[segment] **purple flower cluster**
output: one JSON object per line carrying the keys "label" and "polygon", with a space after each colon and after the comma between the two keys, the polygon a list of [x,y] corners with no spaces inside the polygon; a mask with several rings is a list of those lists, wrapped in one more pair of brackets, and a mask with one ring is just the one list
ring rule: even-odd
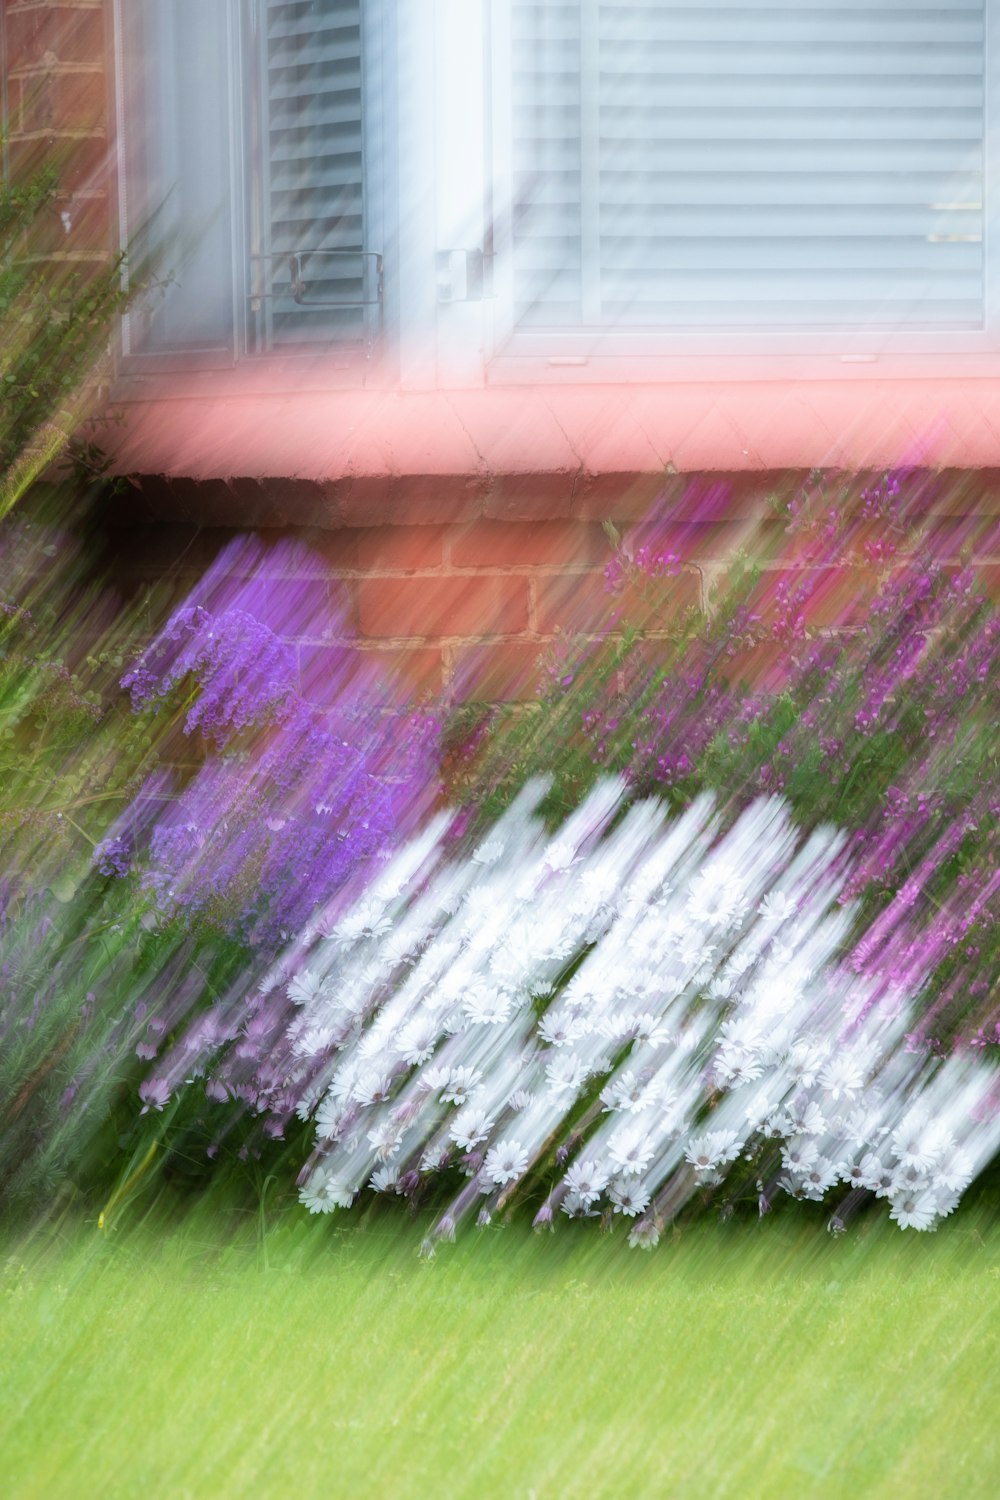
{"label": "purple flower cluster", "polygon": [[279,719],[293,700],[297,669],[294,651],[254,615],[242,609],[226,609],[215,615],[198,604],[177,611],[152,647],[123,677],[121,686],[129,692],[134,711],[164,698],[188,676],[197,683],[198,693],[185,718],[184,729],[189,734],[196,730],[222,744],[245,729]]}
{"label": "purple flower cluster", "polygon": [[223,995],[196,963],[182,976],[171,963],[161,971],[121,1045],[151,1068],[138,1093],[142,1114],[163,1112],[185,1078],[206,1077],[204,1105],[217,1117],[214,1134],[260,1114],[265,1135],[279,1136],[309,1083],[300,1066],[296,1072],[285,1041],[291,1003],[282,992],[265,1000],[255,987],[260,965],[324,911],[346,904],[421,821],[437,792],[439,723],[427,712],[379,712],[377,686],[347,643],[340,649],[324,644],[328,709],[309,702],[300,691],[296,650],[283,636],[290,631],[328,639],[332,622],[305,616],[295,580],[313,566],[309,554],[291,547],[264,550],[246,540],[229,547],[196,592],[121,680],[136,711],[148,711],[166,746],[178,743],[172,725],[209,743],[197,767],[169,766],[153,775],[95,852],[94,865],[105,877],[135,874],[155,927],[186,948],[190,941],[235,943]]}
{"label": "purple flower cluster", "polygon": [[[100,873],[121,875],[138,863],[143,885],[162,911],[208,920],[258,950],[272,947],[403,836],[434,793],[438,724],[428,715],[383,716],[363,702],[377,697],[347,646],[328,669],[339,706],[325,712],[301,697],[295,650],[279,632],[303,624],[294,578],[312,565],[308,553],[288,546],[267,552],[248,540],[228,548],[197,590],[197,597],[175,613],[159,636],[121,680],[136,710],[163,707],[183,687],[183,731],[210,740],[215,750],[194,773],[155,776],[95,856]],[[306,621],[311,634],[329,633],[330,620]]]}

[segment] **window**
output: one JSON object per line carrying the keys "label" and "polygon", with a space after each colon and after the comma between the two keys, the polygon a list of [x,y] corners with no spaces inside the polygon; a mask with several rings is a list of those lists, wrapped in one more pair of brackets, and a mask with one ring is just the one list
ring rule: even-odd
{"label": "window", "polygon": [[514,2],[496,9],[494,46],[499,105],[495,129],[498,198],[510,204],[497,248],[500,352],[555,356],[746,350],[910,351],[985,350],[998,329],[988,257],[995,251],[985,202],[990,100],[985,66],[992,0],[826,0],[626,0],[549,0]]}
{"label": "window", "polygon": [[382,286],[373,131],[367,129],[368,99],[374,93],[375,47],[370,46],[362,0],[117,0],[119,138],[122,144],[120,223],[133,260],[151,269],[160,286],[127,320],[124,336],[125,367],[222,366],[258,354],[336,350],[346,366],[366,361],[378,339]]}
{"label": "window", "polygon": [[425,386],[535,379],[546,365],[593,365],[592,378],[737,377],[773,354],[798,374],[827,373],[836,362],[951,355],[963,370],[993,371],[1000,327],[999,200],[991,167],[991,122],[999,117],[987,59],[1000,41],[999,0],[370,0],[116,0],[123,234],[141,263],[144,250],[170,283],[127,321],[126,369],[244,365],[262,356],[322,356],[346,376]]}

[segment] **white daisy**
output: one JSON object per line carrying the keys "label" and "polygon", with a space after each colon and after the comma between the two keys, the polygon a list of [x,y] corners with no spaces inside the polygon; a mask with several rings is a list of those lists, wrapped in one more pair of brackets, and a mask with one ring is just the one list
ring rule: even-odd
{"label": "white daisy", "polygon": [[828,1158],[817,1155],[810,1165],[800,1175],[804,1196],[819,1202],[836,1182],[840,1176],[838,1166]]}
{"label": "white daisy", "polygon": [[474,1092],[481,1079],[481,1072],[474,1067],[458,1066],[451,1070],[446,1084],[441,1093],[441,1101],[460,1106],[466,1104]]}
{"label": "white daisy", "polygon": [[762,920],[767,923],[780,923],[795,915],[797,908],[796,902],[784,892],[780,890],[776,890],[765,895],[757,909]]}
{"label": "white daisy", "polygon": [[548,846],[544,854],[544,862],[549,871],[556,873],[564,873],[577,863],[580,857],[575,845],[568,838],[559,838],[552,841]]}
{"label": "white daisy", "polygon": [[352,1088],[351,1095],[353,1101],[365,1106],[383,1102],[389,1098],[392,1090],[392,1079],[390,1075],[371,1072],[359,1077]]}
{"label": "white daisy", "polygon": [[654,1249],[659,1243],[659,1231],[653,1223],[641,1219],[629,1233],[628,1242],[629,1247],[650,1250]]}
{"label": "white daisy", "polygon": [[713,1071],[716,1082],[720,1088],[732,1090],[759,1079],[763,1070],[761,1062],[751,1054],[734,1048],[722,1048],[713,1062]]}
{"label": "white daisy", "polygon": [[617,903],[619,892],[619,880],[615,871],[607,866],[597,866],[586,870],[580,874],[577,884],[581,905],[590,910],[597,911],[606,908],[611,908]]}
{"label": "white daisy", "polygon": [[781,1152],[782,1164],[787,1170],[798,1173],[805,1173],[818,1160],[819,1154],[816,1141],[807,1135],[796,1135],[787,1141]]}
{"label": "white daisy", "polygon": [[934,1195],[928,1192],[904,1192],[893,1196],[890,1217],[903,1229],[912,1228],[922,1232],[936,1227],[937,1207]]}
{"label": "white daisy", "polygon": [[735,1159],[740,1149],[738,1138],[733,1131],[710,1131],[692,1138],[685,1153],[686,1160],[700,1173],[710,1173],[719,1166]]}
{"label": "white daisy", "polygon": [[746,904],[745,892],[736,868],[718,859],[699,872],[691,883],[685,910],[691,919],[706,926],[719,928],[734,925]]}
{"label": "white daisy", "polygon": [[588,1075],[588,1069],[577,1055],[564,1051],[560,1051],[554,1055],[546,1067],[545,1074],[549,1090],[554,1094],[577,1091],[585,1081]]}
{"label": "white daisy", "polygon": [[862,1185],[881,1199],[888,1197],[893,1185],[893,1172],[875,1153],[868,1153],[863,1156],[860,1164],[863,1172]]}
{"label": "white daisy", "polygon": [[453,1070],[447,1066],[438,1064],[422,1070],[417,1079],[417,1085],[423,1093],[433,1093],[445,1088],[450,1082]]}
{"label": "white daisy", "polygon": [[863,1161],[843,1162],[840,1167],[840,1176],[843,1181],[853,1188],[865,1188],[867,1173]]}
{"label": "white daisy", "polygon": [[330,1092],[324,1096],[316,1114],[316,1123],[318,1136],[322,1139],[332,1137],[335,1133],[343,1117],[343,1103]]}
{"label": "white daisy", "polygon": [[570,1191],[565,1194],[560,1205],[561,1211],[571,1218],[596,1217],[598,1211],[586,1200],[582,1198],[578,1193]]}
{"label": "white daisy", "polygon": [[517,1179],[526,1171],[528,1164],[528,1155],[519,1141],[512,1139],[501,1140],[487,1153],[483,1169],[486,1177],[499,1186]]}
{"label": "white daisy", "polygon": [[904,1123],[893,1134],[891,1138],[892,1149],[896,1153],[901,1167],[912,1167],[923,1173],[929,1172],[936,1162],[938,1151],[935,1142],[929,1136],[927,1122],[922,1119],[912,1123]]}
{"label": "white daisy", "polygon": [[631,1178],[623,1178],[613,1181],[609,1189],[609,1197],[613,1206],[613,1212],[628,1217],[635,1217],[644,1212],[649,1205],[650,1197],[648,1189],[642,1184]]}
{"label": "white daisy", "polygon": [[790,1123],[792,1132],[799,1135],[821,1135],[827,1130],[827,1120],[816,1101],[805,1098],[799,1098],[788,1103],[786,1107],[787,1118]]}
{"label": "white daisy", "polygon": [[504,840],[498,837],[490,837],[479,844],[472,854],[472,861],[478,865],[489,866],[498,863],[503,857],[506,850],[506,844]]}
{"label": "white daisy", "polygon": [[294,1003],[300,1005],[310,1004],[317,1000],[322,990],[324,982],[323,976],[311,970],[303,970],[287,984],[287,993],[290,1000]]}
{"label": "white daisy", "polygon": [[420,1160],[420,1166],[423,1171],[431,1172],[444,1170],[451,1162],[451,1154],[447,1146],[438,1145],[427,1148],[423,1153]]}
{"label": "white daisy", "polygon": [[486,1139],[495,1122],[487,1116],[485,1111],[480,1108],[465,1106],[452,1121],[449,1131],[450,1136],[462,1150],[472,1151],[476,1145]]}
{"label": "white daisy", "polygon": [[954,1144],[951,1149],[944,1154],[937,1164],[934,1173],[936,1185],[950,1193],[961,1193],[972,1180],[974,1165],[968,1152]]}
{"label": "white daisy", "polygon": [[589,1206],[597,1200],[607,1184],[609,1174],[591,1158],[571,1165],[564,1180],[570,1192],[574,1193]]}
{"label": "white daisy", "polygon": [[620,1076],[608,1084],[601,1092],[600,1096],[607,1112],[615,1110],[638,1113],[654,1104],[657,1100],[658,1090],[655,1081],[651,1082],[638,1076],[631,1070],[625,1070]]}
{"label": "white daisy", "polygon": [[819,1086],[830,1094],[832,1100],[852,1099],[860,1092],[864,1085],[866,1068],[858,1057],[847,1051],[842,1051],[829,1060],[822,1068],[818,1075]]}
{"label": "white daisy", "polygon": [[936,1212],[939,1217],[947,1217],[954,1211],[960,1201],[961,1195],[960,1191],[951,1191],[936,1184],[933,1191]]}
{"label": "white daisy", "polygon": [[397,1191],[398,1187],[400,1174],[398,1166],[387,1165],[377,1169],[372,1175],[369,1185],[376,1192],[383,1192]]}
{"label": "white daisy", "polygon": [[383,940],[379,947],[379,959],[382,968],[386,970],[395,968],[400,964],[407,962],[413,957],[419,944],[419,939],[416,933],[400,928],[389,933]]}
{"label": "white daisy", "polygon": [[405,1062],[410,1065],[418,1065],[426,1061],[432,1054],[437,1037],[437,1026],[427,1018],[417,1017],[406,1024],[400,1031],[396,1040],[397,1049]]}
{"label": "white daisy", "polygon": [[647,1136],[633,1131],[619,1131],[611,1137],[607,1145],[608,1158],[615,1170],[624,1176],[637,1175],[644,1171],[653,1157],[654,1147]]}
{"label": "white daisy", "polygon": [[403,1133],[399,1125],[393,1121],[386,1119],[377,1123],[367,1134],[367,1138],[379,1159],[386,1162],[399,1151]]}
{"label": "white daisy", "polygon": [[654,1048],[672,1043],[673,1038],[669,1028],[661,1018],[647,1011],[640,1013],[633,1018],[632,1029],[636,1042]]}
{"label": "white daisy", "polygon": [[587,1022],[583,1017],[568,1015],[564,1010],[562,1013],[554,1012],[546,1014],[538,1024],[538,1033],[542,1040],[553,1046],[563,1046],[579,1039],[587,1032]]}
{"label": "white daisy", "polygon": [[470,987],[463,999],[462,1011],[471,1024],[500,1025],[507,1021],[510,1015],[512,1004],[511,996],[495,986],[482,983]]}
{"label": "white daisy", "polygon": [[352,945],[360,940],[382,936],[390,930],[392,924],[382,903],[369,900],[362,902],[346,914],[338,923],[332,935],[333,941],[340,945]]}
{"label": "white daisy", "polygon": [[794,1042],[787,1052],[785,1064],[789,1077],[797,1084],[803,1087],[810,1087],[814,1082],[826,1059],[826,1049],[813,1039],[801,1038]]}
{"label": "white daisy", "polygon": [[300,1190],[299,1199],[308,1209],[310,1213],[328,1213],[338,1207],[350,1207],[354,1198],[354,1192],[325,1173],[314,1173],[309,1180]]}
{"label": "white daisy", "polygon": [[903,1192],[919,1193],[930,1187],[930,1169],[925,1170],[913,1162],[904,1163],[900,1160],[893,1169],[892,1180],[892,1195]]}

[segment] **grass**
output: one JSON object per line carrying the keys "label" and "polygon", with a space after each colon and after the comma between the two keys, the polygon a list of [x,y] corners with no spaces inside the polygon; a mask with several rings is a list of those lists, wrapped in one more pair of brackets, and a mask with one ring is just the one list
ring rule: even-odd
{"label": "grass", "polygon": [[190,1213],[174,1225],[101,1236],[91,1225],[40,1242],[6,1242],[0,1286],[1,1474],[7,1500],[91,1496],[221,1500],[225,1497],[553,1497],[822,1496],[994,1497],[1000,1488],[994,1381],[1000,1365],[1000,1227],[969,1214],[924,1237],[865,1222],[835,1242],[790,1214],[771,1223],[695,1226],[646,1256],[579,1224],[540,1238],[518,1228],[473,1230],[426,1261],[416,1255],[419,1236],[397,1213],[344,1229],[295,1215],[261,1238],[251,1229],[224,1230],[220,1217]]}

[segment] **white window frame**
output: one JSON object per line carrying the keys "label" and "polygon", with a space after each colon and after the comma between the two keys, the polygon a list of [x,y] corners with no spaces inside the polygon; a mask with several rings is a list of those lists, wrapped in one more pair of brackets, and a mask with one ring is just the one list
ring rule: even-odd
{"label": "white window frame", "polygon": [[[225,10],[227,62],[224,88],[229,160],[229,268],[232,279],[231,338],[224,348],[180,350],[146,350],[136,344],[133,325],[137,314],[127,313],[122,317],[117,359],[116,400],[141,395],[145,398],[177,390],[173,375],[185,373],[195,391],[201,383],[218,390],[220,372],[229,372],[226,390],[285,389],[288,383],[304,387],[355,386],[382,379],[388,298],[384,298],[376,327],[371,326],[367,352],[360,357],[338,349],[335,341],[309,350],[255,350],[250,331],[252,286],[249,188],[251,174],[247,103],[250,70],[260,66],[251,43],[262,0],[201,0]],[[363,144],[365,185],[365,243],[381,256],[386,239],[386,203],[393,181],[392,143],[387,139],[386,114],[394,32],[386,0],[361,0],[363,79],[366,115]],[[115,183],[115,203],[120,245],[126,249],[131,233],[127,159],[134,122],[129,119],[125,34],[129,10],[138,0],[113,0],[113,72],[116,139],[119,143],[119,167]],[[144,0],[144,4],[167,5],[171,0]]]}

